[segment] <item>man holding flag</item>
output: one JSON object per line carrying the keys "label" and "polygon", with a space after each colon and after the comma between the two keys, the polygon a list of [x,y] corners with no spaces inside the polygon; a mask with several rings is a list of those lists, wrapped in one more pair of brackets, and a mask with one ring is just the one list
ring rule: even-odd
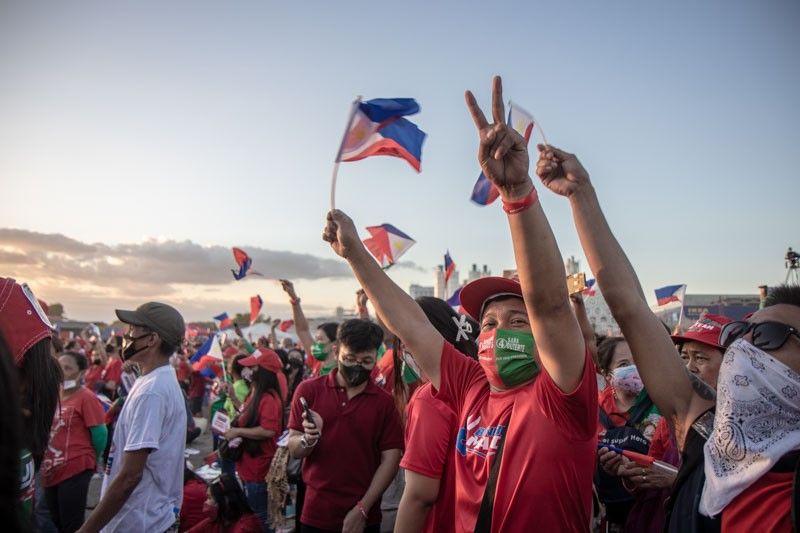
{"label": "man holding flag", "polygon": [[526,531],[534,524],[544,531],[585,532],[590,524],[598,405],[594,366],[568,298],[561,255],[530,178],[527,148],[523,137],[506,124],[500,78],[494,78],[492,123],[488,122],[469,91],[465,97],[480,137],[479,162],[486,177],[499,189],[510,227],[520,281],[502,278],[483,278],[466,285],[461,292],[461,306],[480,323],[479,363],[461,355],[434,328],[417,304],[381,270],[360,242],[351,220],[342,211],[330,211],[323,237],[337,254],[345,258],[387,327],[401,338],[437,391],[436,397],[457,413],[460,427],[455,457],[456,487],[455,532]]}

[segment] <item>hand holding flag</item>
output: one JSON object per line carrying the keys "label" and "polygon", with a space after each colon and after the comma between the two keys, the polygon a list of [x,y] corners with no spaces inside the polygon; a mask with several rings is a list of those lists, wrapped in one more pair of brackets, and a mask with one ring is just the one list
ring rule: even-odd
{"label": "hand holding flag", "polygon": [[494,122],[490,124],[470,91],[466,91],[465,96],[466,103],[478,132],[479,140],[478,160],[484,174],[498,189],[505,200],[512,201],[520,200],[529,194],[533,185],[528,174],[529,166],[529,158],[524,138],[510,126],[506,124],[502,90],[502,82],[500,77],[496,76],[493,81],[492,102],[492,116]]}
{"label": "hand holding flag", "polygon": [[326,225],[323,231],[323,240],[329,243],[336,254],[343,258],[348,259],[356,251],[360,248],[362,249],[365,247],[359,238],[354,224],[351,218],[343,212],[335,209],[328,212]]}
{"label": "hand holding flag", "polygon": [[579,189],[591,185],[588,173],[574,154],[566,152],[554,147],[540,144],[538,148],[540,152],[536,168],[536,172],[544,185],[553,192],[562,196],[569,197]]}

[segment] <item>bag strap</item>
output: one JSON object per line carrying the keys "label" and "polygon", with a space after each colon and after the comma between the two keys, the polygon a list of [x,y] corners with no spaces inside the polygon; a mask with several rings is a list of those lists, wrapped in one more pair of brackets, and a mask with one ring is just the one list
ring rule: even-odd
{"label": "bag strap", "polygon": [[606,430],[616,428],[608,415],[601,406],[599,409],[599,422]]}
{"label": "bag strap", "polygon": [[653,404],[652,399],[648,396],[650,395],[646,395],[639,403],[635,408],[635,409],[630,415],[625,425],[627,425],[632,427],[643,419],[646,413],[652,408]]}
{"label": "bag strap", "polygon": [[[491,466],[489,476],[480,507],[474,531],[476,533],[490,533],[491,529],[493,508],[495,499],[497,478],[502,457],[505,440],[505,431],[498,445],[494,460]],[[506,433],[508,429],[507,425],[505,429]]]}

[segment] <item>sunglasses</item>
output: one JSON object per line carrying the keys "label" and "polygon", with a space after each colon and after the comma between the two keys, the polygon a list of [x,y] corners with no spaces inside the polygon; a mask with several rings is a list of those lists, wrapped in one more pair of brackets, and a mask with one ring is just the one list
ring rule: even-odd
{"label": "sunglasses", "polygon": [[742,321],[735,321],[724,325],[720,333],[719,342],[721,346],[727,349],[733,342],[752,331],[752,344],[756,347],[763,350],[776,350],[785,344],[790,335],[793,335],[800,339],[800,332],[796,329],[786,324],[778,322],[770,322],[750,323]]}

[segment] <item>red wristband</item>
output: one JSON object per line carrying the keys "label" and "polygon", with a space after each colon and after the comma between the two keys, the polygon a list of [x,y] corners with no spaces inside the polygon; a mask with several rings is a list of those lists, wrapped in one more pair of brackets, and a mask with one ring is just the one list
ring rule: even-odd
{"label": "red wristband", "polygon": [[364,518],[364,519],[368,519],[368,515],[365,509],[361,500],[357,501],[356,506],[361,514]]}
{"label": "red wristband", "polygon": [[538,201],[538,194],[534,186],[532,187],[531,192],[522,199],[518,201],[512,201],[508,202],[503,199],[503,210],[508,214],[516,214],[522,212]]}
{"label": "red wristband", "polygon": [[291,299],[290,302],[291,305],[296,305],[300,304],[300,298],[294,298],[296,299]]}

